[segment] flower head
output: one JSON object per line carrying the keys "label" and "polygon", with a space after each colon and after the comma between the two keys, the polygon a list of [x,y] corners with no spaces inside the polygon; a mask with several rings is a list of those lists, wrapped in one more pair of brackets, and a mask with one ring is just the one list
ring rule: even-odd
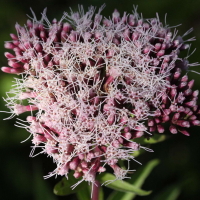
{"label": "flower head", "polygon": [[5,53],[10,67],[2,67],[3,72],[17,74],[21,74],[21,78],[16,79],[16,86],[9,92],[16,96],[8,96],[6,100],[8,107],[15,116],[28,111],[30,111],[25,128],[33,135],[32,141],[35,147],[42,147],[42,152],[52,157],[57,166],[55,170],[46,177],[57,175],[67,175],[71,169],[74,173],[75,178],[83,177],[84,180],[94,183],[96,174],[106,170],[105,165],[109,165],[113,169],[117,179],[124,179],[129,169],[123,171],[118,165],[118,160],[134,160],[132,153],[142,147],[133,140],[141,136],[150,137],[156,132],[161,133],[165,131],[163,124],[167,122],[170,132],[174,134],[179,131],[188,136],[187,127],[200,124],[199,118],[200,110],[197,105],[198,91],[192,91],[194,81],[188,81],[187,75],[181,77],[181,70],[187,70],[191,65],[186,58],[180,58],[178,53],[191,47],[187,42],[194,40],[192,39],[184,41],[184,38],[191,30],[182,36],[176,36],[177,32],[173,32],[170,27],[161,23],[159,18],[145,19],[139,16],[135,9],[132,15],[124,13],[122,18],[117,10],[113,12],[112,17],[108,19],[101,16],[102,6],[95,15],[95,8],[91,6],[85,14],[82,5],[77,12],[65,13],[59,22],[55,19],[50,23],[46,16],[46,8],[42,14],[41,20],[37,20],[34,14],[32,20],[28,20],[26,26],[22,27],[16,23],[17,35],[11,34],[12,42],[6,42],[5,47],[13,50],[15,54]]}

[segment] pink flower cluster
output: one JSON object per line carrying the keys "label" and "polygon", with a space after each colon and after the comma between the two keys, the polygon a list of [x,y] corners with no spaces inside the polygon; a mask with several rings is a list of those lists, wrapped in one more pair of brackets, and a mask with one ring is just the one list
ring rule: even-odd
{"label": "pink flower cluster", "polygon": [[10,35],[13,41],[5,43],[5,47],[14,51],[14,55],[10,53],[5,53],[10,67],[2,67],[3,72],[17,74],[21,74],[21,78],[16,78],[16,84],[8,94],[5,100],[13,115],[18,115],[30,110],[31,115],[27,117],[26,126],[21,121],[16,122],[32,134],[33,150],[38,147],[42,149],[41,153],[45,153],[52,158],[57,165],[56,169],[47,176],[60,175],[67,175],[72,169],[75,178],[83,177],[84,180],[94,183],[97,172],[102,172],[106,170],[105,166],[108,165],[112,168],[117,179],[124,179],[129,169],[121,169],[118,164],[118,160],[134,160],[133,153],[141,148],[152,151],[134,142],[134,138],[145,137],[151,138],[155,132],[161,133],[165,132],[164,124],[170,128],[165,129],[175,135],[179,131],[185,135],[189,135],[186,129],[192,126],[200,124],[199,117],[200,109],[197,105],[198,91],[192,91],[194,80],[188,82],[187,74],[181,78],[181,71],[188,70],[189,66],[197,64],[189,64],[187,58],[179,58],[179,52],[190,48],[188,42],[194,39],[182,40],[191,30],[182,36],[177,36],[177,31],[161,23],[158,17],[150,19],[142,19],[135,10],[132,14],[124,13],[122,18],[117,10],[113,12],[112,17],[108,19],[102,16],[103,5],[95,15],[95,8],[91,6],[85,14],[83,7],[79,7],[79,12],[65,13],[60,21],[54,19],[51,23],[46,16],[46,9],[42,14],[42,18],[38,21],[33,12],[33,19],[28,21],[24,27],[16,24],[17,35],[13,34]]}

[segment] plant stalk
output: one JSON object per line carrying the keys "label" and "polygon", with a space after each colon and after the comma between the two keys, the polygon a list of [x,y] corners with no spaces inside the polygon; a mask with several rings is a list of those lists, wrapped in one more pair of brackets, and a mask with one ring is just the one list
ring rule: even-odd
{"label": "plant stalk", "polygon": [[94,184],[93,182],[93,186],[92,199],[90,200],[98,200],[99,198],[99,190],[101,186],[100,185],[99,181],[96,180]]}

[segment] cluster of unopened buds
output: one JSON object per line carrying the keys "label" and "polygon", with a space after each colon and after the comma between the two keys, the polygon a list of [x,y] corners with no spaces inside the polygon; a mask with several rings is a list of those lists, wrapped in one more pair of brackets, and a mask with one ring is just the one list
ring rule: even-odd
{"label": "cluster of unopened buds", "polygon": [[188,81],[187,75],[182,75],[183,71],[188,71],[189,66],[194,66],[198,63],[189,64],[188,57],[184,58],[179,57],[180,52],[191,48],[189,42],[195,38],[184,41],[184,38],[191,30],[182,36],[177,36],[177,31],[161,23],[158,17],[150,19],[144,19],[138,15],[136,10],[131,14],[124,13],[122,18],[117,10],[113,12],[112,17],[108,19],[101,15],[102,7],[95,13],[95,8],[91,6],[86,14],[81,5],[78,12],[65,13],[60,21],[54,19],[51,24],[46,15],[46,8],[42,14],[42,19],[38,21],[34,13],[32,20],[28,20],[24,28],[17,23],[15,27],[18,34],[10,34],[12,41],[5,43],[5,48],[14,50],[14,54],[6,52],[9,67],[2,67],[3,72],[22,75],[16,79],[15,87],[7,94],[6,103],[13,116],[29,111],[31,115],[27,117],[27,121],[17,121],[17,125],[24,128],[31,133],[33,146],[32,157],[35,148],[41,147],[41,152],[53,158],[58,167],[45,178],[55,175],[67,175],[70,171],[74,171],[74,177],[93,183],[98,172],[105,172],[107,164],[112,168],[117,179],[123,180],[130,169],[122,169],[118,164],[118,160],[134,160],[133,153],[141,148],[152,151],[135,142],[135,138],[144,137],[151,138],[156,133],[163,133],[168,130],[173,134],[180,132],[189,137],[187,128],[199,125],[200,108],[197,104],[198,91],[193,91],[194,80]]}

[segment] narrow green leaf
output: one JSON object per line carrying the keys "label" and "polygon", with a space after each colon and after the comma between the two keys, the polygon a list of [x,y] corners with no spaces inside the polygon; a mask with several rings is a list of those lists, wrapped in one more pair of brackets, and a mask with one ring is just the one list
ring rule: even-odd
{"label": "narrow green leaf", "polygon": [[90,189],[86,187],[85,189],[78,190],[76,193],[76,195],[78,199],[79,200],[86,200],[91,198],[90,195],[91,195],[89,190]]}
{"label": "narrow green leaf", "polygon": [[[124,196],[124,192],[115,191],[113,192],[112,192],[106,200],[114,200],[118,199],[122,200],[123,196]],[[134,193],[129,193],[132,194]]]}
{"label": "narrow green leaf", "polygon": [[99,200],[104,200],[104,195],[103,188],[104,187],[100,186],[99,191]]}
{"label": "narrow green leaf", "polygon": [[[105,185],[105,186],[110,188],[116,190],[124,192],[129,192],[134,193],[141,196],[145,196],[150,194],[152,192],[150,191],[145,191],[136,187],[137,186],[132,185],[129,183],[125,181],[124,181],[117,180],[107,185]],[[115,180],[115,176],[109,173],[102,173],[104,174],[100,174],[97,178],[102,185],[105,182],[109,180]]]}
{"label": "narrow green leaf", "polygon": [[166,138],[167,140],[167,136],[165,135],[159,134],[155,134],[153,137],[148,140],[148,139],[143,137],[134,139],[134,142],[136,142],[140,144],[153,144],[164,141]]}
{"label": "narrow green leaf", "polygon": [[[139,188],[141,187],[146,179],[154,168],[156,166],[159,164],[159,160],[157,159],[150,161],[144,166],[140,168],[133,174],[132,179],[129,180],[131,181],[127,181],[136,187]],[[131,193],[129,192],[125,193],[114,191],[108,198],[107,200],[114,200],[118,198],[118,199],[123,200],[133,200],[136,195],[135,193]]]}
{"label": "narrow green leaf", "polygon": [[71,186],[72,186],[80,180],[81,179],[75,179],[73,175],[73,173],[69,173],[68,177],[68,181],[64,176],[61,181],[56,184],[54,188],[54,194],[55,194],[59,196],[65,196],[70,194],[75,193],[80,190],[87,186],[88,184],[84,181],[72,190]]}
{"label": "narrow green leaf", "polygon": [[193,180],[194,176],[193,178],[190,174],[189,177],[183,179],[178,181],[178,182],[175,183],[170,185],[167,187],[166,187],[162,190],[153,198],[151,199],[154,200],[158,200],[162,199],[167,200],[176,200],[180,194],[181,192],[181,188],[189,185],[193,183]]}
{"label": "narrow green leaf", "polygon": [[159,164],[159,160],[158,159],[154,159],[154,160],[149,161],[147,164],[139,168],[136,172],[132,178],[133,182],[132,180],[131,183],[140,188],[143,184],[146,179],[154,168]]}
{"label": "narrow green leaf", "polygon": [[124,164],[124,161],[123,160],[119,160],[118,163],[121,168],[125,170],[126,168]]}
{"label": "narrow green leaf", "polygon": [[178,184],[175,184],[171,185],[166,188],[163,189],[165,190],[163,190],[151,200],[162,200],[160,199],[169,200],[176,200],[180,194],[181,191],[179,186]]}
{"label": "narrow green leaf", "polygon": [[143,149],[139,149],[141,150],[136,151],[132,154],[130,155],[134,156],[134,158],[138,157],[139,156],[145,152],[147,152]]}

